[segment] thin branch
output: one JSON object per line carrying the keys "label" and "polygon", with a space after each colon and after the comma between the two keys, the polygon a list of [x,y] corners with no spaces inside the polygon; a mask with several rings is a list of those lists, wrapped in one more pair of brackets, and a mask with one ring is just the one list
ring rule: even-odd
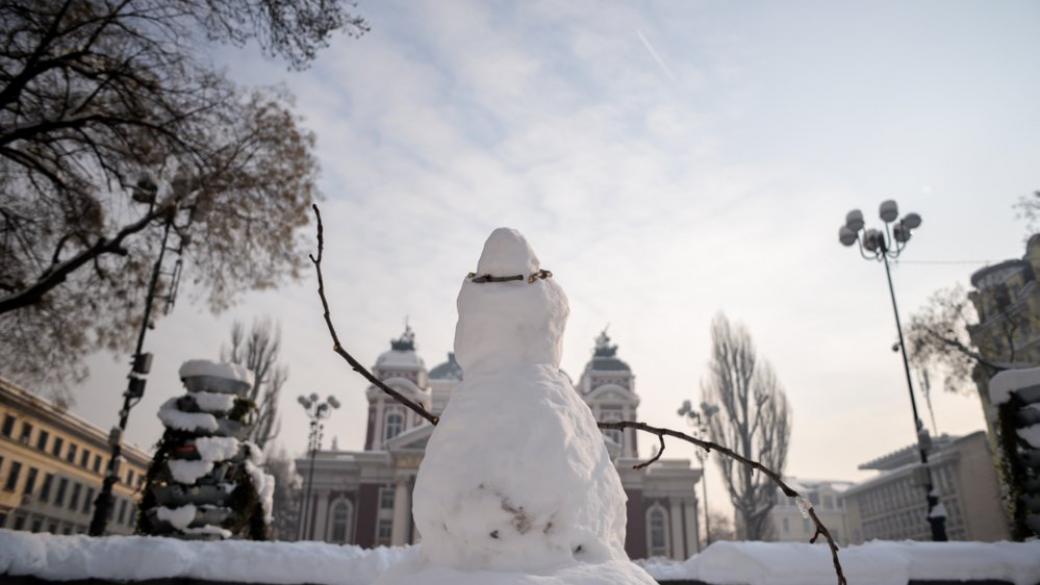
{"label": "thin branch", "polygon": [[[796,498],[806,506],[808,515],[814,523],[816,532],[810,542],[814,542],[822,534],[828,542],[839,585],[848,585],[838,557],[838,547],[826,526],[819,519],[811,505],[795,490],[785,483],[780,475],[758,462],[743,456],[724,446],[710,441],[699,439],[681,432],[636,421],[597,422],[598,428],[622,430],[630,428],[656,435],[660,442],[659,451],[653,458],[634,467],[642,469],[659,460],[665,449],[665,436],[676,438],[693,444],[709,452],[714,450],[752,469],[763,473],[779,486],[786,496]],[[330,309],[325,293],[323,275],[321,267],[324,246],[323,225],[319,209],[316,204],[312,204],[317,221],[318,255],[308,255],[316,270],[318,281],[318,293],[322,303],[324,319],[333,342],[333,350],[351,365],[352,369],[378,388],[435,426],[440,419],[428,411],[421,405],[404,396],[378,379],[342,347],[331,319]]]}
{"label": "thin branch", "polygon": [[317,257],[309,253],[309,258],[315,267],[318,281],[318,291],[324,311],[324,318],[333,342],[333,350],[339,355],[358,373],[372,384],[435,426],[439,419],[420,404],[409,399],[384,383],[376,377],[343,348],[332,321],[329,305],[325,293],[324,282],[321,264],[323,257],[324,240],[323,235],[323,224],[318,206],[314,203],[312,207],[315,213],[317,224],[318,252]]}

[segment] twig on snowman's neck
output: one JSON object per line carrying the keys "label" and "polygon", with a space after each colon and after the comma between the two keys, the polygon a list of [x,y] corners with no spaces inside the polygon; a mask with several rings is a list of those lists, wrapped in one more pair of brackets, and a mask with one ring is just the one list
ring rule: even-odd
{"label": "twig on snowman's neck", "polygon": [[[440,419],[428,411],[420,404],[407,398],[378,379],[345,350],[340,342],[332,321],[329,305],[325,293],[323,275],[321,266],[324,245],[322,220],[318,206],[312,205],[317,221],[318,255],[308,255],[316,270],[318,281],[318,291],[324,311],[324,318],[333,342],[333,350],[345,360],[354,370],[379,389],[432,424],[436,426]],[[805,501],[799,493],[784,482],[781,476],[758,462],[744,457],[732,450],[716,443],[696,438],[681,432],[636,421],[597,422],[598,428],[620,430],[631,428],[656,435],[660,442],[660,448],[655,456],[646,462],[636,465],[635,469],[642,469],[659,460],[665,449],[665,435],[691,443],[708,451],[714,450],[743,464],[763,473],[778,485],[786,496]],[[826,526],[820,521],[811,505],[807,505],[807,512],[815,526],[815,533],[810,542],[815,542],[820,535],[825,536],[830,549],[833,563],[838,579],[838,585],[848,585],[838,558],[838,548]]]}
{"label": "twig on snowman's neck", "polygon": [[348,352],[344,349],[339,339],[331,318],[330,308],[325,293],[324,282],[321,264],[323,257],[324,240],[323,235],[323,224],[318,206],[315,203],[312,207],[316,215],[317,227],[318,252],[316,258],[313,254],[309,254],[309,258],[315,267],[318,281],[318,291],[324,311],[324,318],[333,342],[333,351],[339,355],[358,373],[375,386],[435,426],[438,421],[438,417],[429,412],[420,404],[411,400],[381,381],[370,372]]}
{"label": "twig on snowman's neck", "polygon": [[[656,435],[661,442],[661,449],[655,457],[645,463],[634,466],[640,469],[659,459],[663,450],[665,435],[691,443],[708,451],[714,450],[745,465],[763,473],[779,486],[786,496],[804,501],[802,495],[784,482],[780,474],[751,459],[747,458],[728,448],[713,442],[697,438],[682,432],[666,428],[653,426],[637,421],[612,421],[598,423],[599,429],[609,429],[620,430],[631,428]],[[824,536],[828,543],[839,585],[848,584],[838,557],[838,547],[826,526],[820,520],[811,505],[807,505],[807,513],[815,527],[815,533],[809,542],[814,543],[820,535]]]}

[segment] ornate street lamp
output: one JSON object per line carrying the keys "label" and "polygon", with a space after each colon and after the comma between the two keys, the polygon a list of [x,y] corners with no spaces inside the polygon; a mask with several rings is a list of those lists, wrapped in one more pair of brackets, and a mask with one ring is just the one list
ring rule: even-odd
{"label": "ornate street lamp", "polygon": [[308,449],[310,462],[304,496],[301,500],[300,508],[297,521],[298,525],[298,540],[302,540],[313,518],[309,518],[310,507],[309,503],[311,496],[316,453],[321,447],[324,426],[322,421],[330,416],[332,410],[337,409],[341,406],[339,401],[331,395],[322,402],[317,393],[312,393],[308,396],[300,395],[297,402],[304,408],[309,420]]}
{"label": "ornate street lamp", "polygon": [[946,541],[945,510],[939,502],[938,493],[933,490],[933,483],[928,463],[928,452],[931,439],[918,414],[909,365],[890,269],[889,260],[896,259],[905,248],[913,231],[921,225],[923,219],[916,213],[909,213],[898,219],[899,212],[897,203],[893,200],[885,200],[879,206],[879,216],[884,224],[884,231],[874,228],[866,229],[862,211],[855,209],[847,212],[845,224],[839,228],[839,242],[847,248],[858,244],[861,255],[864,259],[883,262],[893,308],[904,369],[913,415],[919,453],[924,472],[928,514],[927,519],[931,527],[933,541]]}

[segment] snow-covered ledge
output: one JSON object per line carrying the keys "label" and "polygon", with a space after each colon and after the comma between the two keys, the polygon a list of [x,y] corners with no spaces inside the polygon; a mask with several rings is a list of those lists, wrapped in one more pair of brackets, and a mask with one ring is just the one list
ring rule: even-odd
{"label": "snow-covered ledge", "polygon": [[[61,536],[0,530],[0,583],[9,581],[3,577],[27,576],[48,581],[61,581],[94,579],[101,582],[138,582],[165,578],[202,583],[224,582],[264,584],[368,585],[391,566],[418,557],[418,546],[370,549],[319,543],[229,541],[215,542],[191,541],[154,537],[111,537]],[[908,542],[875,542],[843,549],[841,558],[851,585],[905,585],[912,582],[1002,581],[1016,585],[1040,585],[1040,543],[936,543]],[[716,585],[834,585],[835,578],[825,547],[794,543],[745,543],[719,542],[684,563],[640,562],[656,580],[663,583],[696,581]]]}

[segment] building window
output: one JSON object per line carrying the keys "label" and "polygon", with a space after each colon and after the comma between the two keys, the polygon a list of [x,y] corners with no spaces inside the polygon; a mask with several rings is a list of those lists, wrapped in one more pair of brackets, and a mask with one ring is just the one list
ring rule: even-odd
{"label": "building window", "polygon": [[137,510],[136,505],[130,507],[129,516],[127,522],[127,526],[134,526],[136,518]]}
{"label": "building window", "polygon": [[21,468],[21,463],[16,461],[12,461],[9,468],[7,479],[4,485],[4,489],[10,492],[14,492],[19,479]]}
{"label": "building window", "polygon": [[41,532],[43,522],[42,519],[37,517],[32,519],[31,526],[31,532],[36,533]]}
{"label": "building window", "polygon": [[27,495],[31,495],[35,489],[35,485],[38,473],[37,469],[31,466],[28,470],[25,484],[23,488],[23,494]]}
{"label": "building window", "polygon": [[782,531],[786,534],[790,532],[789,519],[785,516],[782,520]]}
{"label": "building window", "polygon": [[50,473],[46,473],[43,482],[41,486],[40,496],[39,497],[41,501],[45,502],[49,501],[51,488],[53,482],[54,476]]}
{"label": "building window", "polygon": [[126,499],[120,499],[118,515],[117,522],[121,524],[124,523],[126,515],[127,501]]}
{"label": "building window", "polygon": [[663,556],[668,556],[668,538],[666,522],[667,518],[665,510],[659,505],[654,505],[647,513],[648,557]]}
{"label": "building window", "polygon": [[23,513],[15,516],[15,519],[13,525],[13,530],[23,530],[25,525],[26,517]]}
{"label": "building window", "polygon": [[62,437],[56,436],[52,444],[52,448],[51,452],[54,457],[60,457],[62,448],[64,444],[64,441]]}
{"label": "building window", "polygon": [[33,426],[32,424],[23,420],[21,432],[19,439],[23,444],[29,444],[30,442]]}
{"label": "building window", "polygon": [[391,544],[392,526],[392,520],[388,519],[380,519],[377,524],[376,542],[374,543],[378,546],[381,545],[388,546]]}
{"label": "building window", "polygon": [[331,542],[338,543],[347,543],[349,538],[349,533],[352,517],[352,507],[350,501],[342,500],[334,505],[332,515]]}
{"label": "building window", "polygon": [[135,476],[133,469],[128,469],[127,478],[127,485],[129,486],[133,486],[134,478],[134,474]]}
{"label": "building window", "polygon": [[80,460],[80,466],[85,469],[88,468],[90,453],[90,451],[84,448],[81,453]]}
{"label": "building window", "polygon": [[69,506],[69,509],[74,511],[78,509],[79,505],[79,498],[82,487],[80,483],[77,482],[73,484]]}
{"label": "building window", "polygon": [[65,494],[68,486],[68,479],[63,477],[64,478],[60,478],[54,502],[54,505],[59,506],[59,507],[64,505],[65,498]]}
{"label": "building window", "polygon": [[93,471],[96,473],[101,473],[101,468],[102,458],[100,454],[95,454],[93,464]]}
{"label": "building window", "polygon": [[403,415],[395,411],[389,411],[385,417],[384,432],[384,441],[391,439],[399,434],[403,431],[404,421]]}
{"label": "building window", "polygon": [[66,459],[69,463],[75,463],[75,459],[77,451],[77,445],[70,442],[68,448]]}
{"label": "building window", "polygon": [[819,494],[816,492],[811,492],[809,495],[809,500],[812,505],[815,506],[819,505]]}
{"label": "building window", "polygon": [[13,433],[14,426],[16,419],[13,415],[7,414],[4,419],[2,428],[0,431],[5,436],[10,438]]}
{"label": "building window", "polygon": [[86,514],[89,512],[93,501],[95,492],[94,488],[88,488],[86,494],[83,504],[82,513]]}
{"label": "building window", "polygon": [[49,432],[41,429],[38,434],[37,439],[36,445],[37,449],[41,451],[45,451],[47,444],[49,440]]}
{"label": "building window", "polygon": [[394,488],[390,487],[381,487],[379,493],[379,510],[393,510],[394,504]]}
{"label": "building window", "polygon": [[822,503],[824,509],[830,509],[834,508],[833,497],[828,495],[827,496],[823,496]]}

